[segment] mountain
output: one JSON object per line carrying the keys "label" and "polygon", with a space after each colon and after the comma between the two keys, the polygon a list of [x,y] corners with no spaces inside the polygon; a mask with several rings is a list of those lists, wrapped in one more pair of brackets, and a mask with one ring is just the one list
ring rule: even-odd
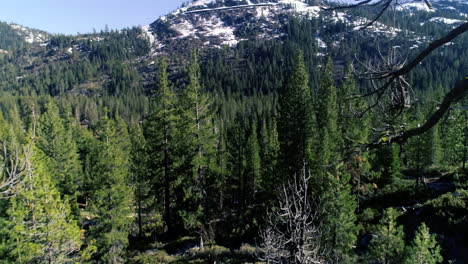
{"label": "mountain", "polygon": [[[271,39],[284,37],[289,15],[311,20],[319,20],[325,26],[330,25],[343,24],[357,31],[373,18],[371,13],[366,16],[352,11],[327,11],[318,5],[318,1],[290,0],[197,0],[187,4],[176,10],[160,18],[143,29],[151,42],[155,53],[162,52],[169,52],[180,49],[184,50],[187,46],[208,47],[234,46],[242,40],[257,39]],[[455,25],[467,20],[468,12],[468,2],[454,0],[450,1],[444,0],[435,1],[431,9],[422,1],[416,0],[402,1],[396,8],[401,14],[420,15],[424,16],[418,22],[421,27],[426,23],[442,23],[450,25]],[[365,30],[366,33],[394,38],[400,35],[412,34],[406,26],[393,23],[379,23]],[[331,6],[339,4],[346,6],[346,2],[335,0],[327,4]],[[320,47],[326,47],[317,31],[317,42]],[[426,37],[414,35],[411,39],[416,40]]]}
{"label": "mountain", "polygon": [[[327,11],[314,1],[284,0],[198,0],[187,4],[146,26],[71,36],[50,34],[14,24],[0,23],[0,139],[6,179],[0,192],[0,198],[14,199],[0,203],[0,262],[17,263],[43,262],[128,263],[256,263],[260,261],[280,263],[299,260],[290,251],[300,249],[303,258],[309,253],[341,263],[380,262],[413,263],[417,253],[426,251],[424,263],[441,262],[440,251],[447,263],[468,263],[468,231],[467,227],[468,179],[465,167],[468,142],[464,101],[450,105],[450,99],[457,100],[460,86],[453,84],[465,78],[468,71],[468,34],[464,33],[434,51],[402,77],[398,75],[400,68],[426,48],[428,43],[442,36],[467,19],[468,7],[464,1],[433,1],[433,8],[424,7],[421,1],[402,0],[371,26],[367,26],[377,14],[377,8]],[[386,76],[389,71],[393,83],[384,85],[388,79],[368,81],[368,75]],[[395,244],[388,248],[388,236]],[[61,225],[66,220],[70,227]]]}
{"label": "mountain", "polygon": [[[226,92],[241,92],[249,95],[261,91],[267,94],[277,91],[282,81],[282,73],[288,70],[295,50],[301,48],[307,57],[311,68],[322,66],[324,57],[330,55],[334,58],[336,79],[340,79],[345,65],[358,57],[363,59],[375,56],[379,51],[397,49],[402,51],[403,56],[409,57],[428,45],[430,41],[443,35],[467,19],[468,5],[466,1],[446,0],[433,1],[433,8],[429,10],[413,7],[423,2],[414,0],[402,2],[395,13],[388,13],[372,26],[362,29],[375,15],[376,9],[363,8],[354,10],[327,11],[320,7],[317,1],[285,0],[196,0],[188,3],[146,26],[114,31],[105,31],[74,36],[56,35],[13,24],[0,23],[0,91],[17,95],[35,95],[102,97],[102,104],[122,100],[114,107],[131,108],[128,112],[139,116],[148,106],[145,97],[154,86],[154,74],[157,69],[155,62],[162,56],[167,57],[172,79],[179,82],[189,54],[195,48],[200,49],[204,80],[210,90],[222,89]],[[440,65],[440,61],[453,64],[451,78],[465,72],[464,64],[452,58],[463,57],[466,52],[466,38],[460,38],[442,48],[435,65]],[[446,83],[445,76],[436,76],[432,81],[436,83]],[[83,114],[95,107],[81,106]],[[342,2],[328,2],[329,7]],[[85,104],[84,99],[80,97],[78,104]],[[424,80],[425,74],[416,77]],[[424,86],[425,80],[416,84]]]}

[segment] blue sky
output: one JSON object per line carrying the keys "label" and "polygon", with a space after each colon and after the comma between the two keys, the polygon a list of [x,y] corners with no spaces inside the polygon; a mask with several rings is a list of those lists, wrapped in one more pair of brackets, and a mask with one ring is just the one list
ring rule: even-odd
{"label": "blue sky", "polygon": [[146,25],[156,20],[158,17],[167,13],[178,7],[188,0],[2,0],[0,6],[0,21],[17,23],[25,26],[43,30],[52,33],[72,34],[93,32],[93,28],[99,31],[108,25],[110,29],[122,29],[120,28],[142,25]]}

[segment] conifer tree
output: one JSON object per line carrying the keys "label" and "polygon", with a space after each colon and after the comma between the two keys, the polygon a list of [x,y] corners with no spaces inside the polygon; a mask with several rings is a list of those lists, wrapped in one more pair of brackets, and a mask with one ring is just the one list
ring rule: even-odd
{"label": "conifer tree", "polygon": [[79,162],[76,144],[73,139],[71,128],[67,127],[65,122],[60,116],[58,107],[53,101],[49,101],[46,105],[44,114],[40,117],[37,134],[39,139],[37,145],[50,159],[52,168],[51,169],[53,179],[56,183],[61,194],[68,199],[75,215],[78,215],[77,196],[77,188],[81,183],[81,166]]}
{"label": "conifer tree", "polygon": [[349,67],[346,73],[344,82],[342,88],[338,94],[338,103],[339,109],[338,122],[339,128],[343,137],[343,144],[344,150],[348,150],[352,147],[357,145],[366,143],[368,139],[370,126],[370,115],[366,113],[363,117],[358,116],[368,107],[366,101],[361,97],[353,98],[353,95],[358,95],[360,92],[356,85],[356,83],[353,75],[353,71],[351,67]]}
{"label": "conifer tree", "polygon": [[226,185],[228,174],[228,158],[226,133],[224,128],[220,126],[219,128],[219,132],[217,135],[217,144],[216,149],[215,164],[213,173],[213,177],[216,177],[217,181],[212,181],[213,183],[211,187],[212,189],[213,196],[216,197],[214,204],[216,206],[216,210],[223,211],[225,197],[226,199],[227,183]]}
{"label": "conifer tree", "polygon": [[177,148],[177,131],[180,120],[179,111],[176,100],[177,99],[168,75],[166,62],[163,58],[160,62],[156,82],[156,88],[153,93],[152,100],[152,107],[151,112],[144,125],[144,133],[147,144],[148,168],[149,177],[153,179],[151,183],[152,187],[152,194],[157,200],[162,199],[163,209],[163,218],[167,229],[167,233],[172,237],[176,235],[177,231],[182,223],[180,217],[176,211],[175,190],[180,187],[180,181],[177,180],[176,170]]}
{"label": "conifer tree", "polygon": [[441,126],[437,125],[427,132],[428,140],[428,144],[430,147],[430,151],[428,152],[431,165],[436,166],[440,165],[440,163],[442,155],[441,143],[440,132],[440,127]]}
{"label": "conifer tree", "polygon": [[133,191],[129,186],[130,181],[129,168],[129,137],[126,125],[122,119],[117,117],[115,121],[109,119],[106,113],[98,123],[95,133],[98,139],[95,143],[95,147],[92,154],[92,160],[91,173],[95,185],[100,187],[92,194],[90,201],[90,210],[96,217],[97,224],[90,229],[89,233],[95,241],[98,248],[97,257],[102,261],[108,263],[120,263],[123,261],[125,249],[128,243],[128,235],[130,230],[130,226],[133,221],[132,214]]}
{"label": "conifer tree", "polygon": [[207,187],[210,174],[210,165],[214,162],[215,140],[212,111],[213,104],[207,93],[201,84],[200,67],[198,63],[198,56],[196,51],[194,51],[187,69],[187,85],[183,91],[180,100],[182,115],[179,130],[180,141],[185,145],[180,151],[187,154],[189,164],[189,173],[183,182],[184,188],[186,209],[183,213],[186,224],[193,226],[200,226],[200,215],[207,202]]}
{"label": "conifer tree", "polygon": [[276,188],[277,176],[275,170],[277,167],[278,157],[280,149],[278,138],[278,134],[276,120],[273,119],[270,126],[270,129],[268,129],[266,121],[263,121],[260,133],[261,163],[262,176],[261,174],[263,188],[265,189],[267,193],[272,194]]}
{"label": "conifer tree", "polygon": [[317,97],[317,101],[315,111],[317,130],[317,139],[315,145],[314,167],[315,173],[319,175],[323,173],[330,164],[330,163],[339,159],[339,149],[341,146],[341,137],[339,136],[338,123],[338,105],[337,92],[333,77],[332,67],[333,67],[331,58],[328,58],[320,80],[320,85]]}
{"label": "conifer tree", "polygon": [[373,161],[373,165],[375,166],[374,170],[379,171],[381,174],[382,182],[386,184],[390,183],[401,176],[401,161],[399,153],[399,145],[388,145],[381,148],[377,150]]}
{"label": "conifer tree", "polygon": [[251,131],[249,136],[247,140],[246,153],[246,174],[247,178],[245,182],[248,187],[248,191],[251,194],[250,199],[254,198],[255,193],[258,191],[263,184],[261,177],[261,167],[260,150],[260,146],[259,146],[255,122],[253,122],[251,126]]}
{"label": "conifer tree", "polygon": [[403,259],[404,247],[404,235],[402,226],[398,226],[396,220],[398,216],[397,211],[392,208],[386,209],[377,229],[370,243],[367,257],[370,263],[393,264],[401,263]]}
{"label": "conifer tree", "polygon": [[407,247],[405,257],[403,263],[408,264],[435,264],[440,263],[444,260],[440,253],[440,247],[437,242],[435,236],[429,233],[429,229],[423,222],[417,230],[416,234],[410,246]]}
{"label": "conifer tree", "polygon": [[441,137],[444,139],[441,143],[443,151],[443,155],[444,165],[453,167],[466,166],[466,160],[468,151],[468,131],[467,127],[468,121],[468,115],[466,111],[453,111],[447,119],[447,121],[441,124]]}
{"label": "conifer tree", "polygon": [[[362,117],[358,116],[367,108],[367,103],[364,98],[361,97],[353,98],[353,95],[361,94],[356,84],[351,66],[349,66],[345,76],[345,79],[341,90],[338,94],[339,110],[339,122],[338,122],[343,142],[343,149],[342,154],[346,154],[352,149],[357,146],[368,142],[371,117],[369,113],[365,113]],[[361,185],[365,178],[369,176],[370,172],[370,164],[368,158],[368,153],[364,152],[355,153],[350,157],[345,157],[347,170],[351,175],[351,182],[354,188],[353,191],[357,196],[358,204],[360,199],[362,190]]]}
{"label": "conifer tree", "polygon": [[18,139],[22,139],[24,135],[24,125],[22,120],[21,119],[20,113],[17,104],[15,103],[12,108],[8,109],[8,113],[6,116],[11,126],[12,131],[13,131],[16,138]]}
{"label": "conifer tree", "polygon": [[325,232],[324,241],[327,246],[330,250],[330,259],[333,259],[339,263],[355,263],[356,259],[353,250],[356,244],[359,229],[357,225],[357,218],[356,214],[357,206],[356,198],[352,193],[350,182],[351,178],[349,173],[341,170],[336,176],[328,173],[326,192],[321,195],[322,205],[324,212],[322,223],[327,232]]}
{"label": "conifer tree", "polygon": [[235,117],[234,124],[228,129],[227,134],[228,141],[227,142],[227,153],[228,177],[227,183],[230,189],[228,192],[230,196],[232,204],[243,207],[244,205],[246,194],[246,184],[244,175],[245,173],[246,165],[246,143],[245,118],[244,113],[238,112]]}
{"label": "conifer tree", "polygon": [[279,166],[283,172],[282,175],[296,175],[304,165],[310,161],[310,146],[311,142],[313,118],[312,113],[312,105],[309,84],[309,77],[305,65],[303,53],[299,51],[296,56],[292,71],[289,78],[285,82],[280,93],[279,104],[280,108],[279,113],[278,125],[279,139],[281,152]]}
{"label": "conifer tree", "polygon": [[137,124],[129,128],[130,132],[131,150],[130,149],[131,159],[130,170],[132,183],[135,188],[135,201],[137,218],[138,234],[140,238],[144,237],[145,230],[144,228],[144,224],[151,220],[145,218],[144,215],[148,215],[150,212],[151,200],[148,194],[150,189],[148,175],[146,170],[147,160],[146,144],[141,126]]}
{"label": "conifer tree", "polygon": [[[438,164],[440,159],[441,153],[440,146],[439,131],[439,127],[440,126],[436,125],[428,131],[420,136],[414,137],[408,140],[408,145],[406,151],[406,160],[409,166],[413,168],[417,169],[418,174],[421,174],[431,166]],[[420,126],[421,122],[425,119],[425,115],[423,113],[424,109],[417,109],[415,115],[414,126]]]}
{"label": "conifer tree", "polygon": [[11,201],[11,206],[8,212],[9,223],[8,232],[10,250],[9,254],[14,263],[76,263],[80,261],[80,256],[79,252],[82,245],[83,231],[78,227],[77,223],[72,216],[70,207],[67,200],[62,200],[51,178],[50,166],[50,160],[39,149],[35,148],[31,159],[31,173],[19,195],[14,197]]}

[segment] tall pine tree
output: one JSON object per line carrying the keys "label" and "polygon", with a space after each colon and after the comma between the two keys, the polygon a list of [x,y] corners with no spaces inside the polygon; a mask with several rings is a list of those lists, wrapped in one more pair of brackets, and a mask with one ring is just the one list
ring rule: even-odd
{"label": "tall pine tree", "polygon": [[177,141],[178,126],[180,122],[179,108],[177,106],[177,99],[170,81],[166,62],[163,58],[159,64],[155,90],[153,92],[150,113],[144,125],[144,133],[147,144],[148,165],[147,165],[149,176],[152,180],[152,194],[154,198],[158,200],[162,199],[161,204],[163,204],[163,218],[167,228],[167,232],[170,237],[176,237],[179,230],[183,229],[182,219],[176,210],[177,202],[174,196],[176,189],[180,188],[180,180],[178,180],[179,175],[176,174],[178,154]]}
{"label": "tall pine tree", "polygon": [[95,217],[96,225],[92,226],[89,232],[91,238],[96,240],[96,245],[98,248],[97,257],[102,261],[108,263],[123,263],[125,250],[128,244],[128,237],[133,220],[132,216],[133,190],[129,185],[130,181],[129,164],[130,151],[129,150],[129,137],[126,125],[122,119],[117,117],[116,121],[109,119],[106,113],[98,123],[95,132],[97,139],[92,154],[90,171],[95,185],[100,187],[92,193],[90,200],[90,211]]}
{"label": "tall pine tree", "polygon": [[68,199],[75,215],[78,216],[77,195],[77,187],[80,186],[82,177],[81,172],[81,165],[79,161],[78,152],[76,144],[72,137],[72,130],[60,116],[59,109],[51,99],[46,105],[44,114],[39,119],[37,132],[38,136],[37,146],[51,159],[51,171],[53,175],[53,179],[56,183],[58,188],[62,195]]}
{"label": "tall pine tree", "polygon": [[180,99],[181,111],[181,125],[179,132],[181,137],[180,141],[185,145],[180,151],[184,153],[188,156],[189,168],[188,177],[183,181],[185,197],[185,209],[183,213],[186,226],[200,226],[203,221],[201,218],[202,211],[204,207],[208,206],[208,186],[212,183],[208,182],[215,179],[211,177],[212,162],[214,162],[215,146],[216,142],[215,139],[212,110],[213,104],[208,94],[203,87],[201,83],[201,75],[197,52],[194,51],[187,69],[187,85],[183,91]]}
{"label": "tall pine tree", "polygon": [[339,148],[340,150],[342,140],[339,134],[338,123],[338,103],[337,92],[333,77],[332,69],[333,65],[331,58],[328,58],[320,80],[320,85],[317,97],[317,101],[315,111],[315,117],[317,129],[317,137],[315,142],[314,161],[313,169],[317,177],[324,177],[327,170],[332,162],[339,160]]}
{"label": "tall pine tree", "polygon": [[280,92],[279,105],[280,106],[278,124],[280,148],[280,162],[278,163],[283,175],[291,176],[297,174],[310,159],[310,148],[312,133],[312,126],[313,122],[311,94],[309,84],[309,77],[306,68],[302,51],[298,51],[290,77],[286,80]]}

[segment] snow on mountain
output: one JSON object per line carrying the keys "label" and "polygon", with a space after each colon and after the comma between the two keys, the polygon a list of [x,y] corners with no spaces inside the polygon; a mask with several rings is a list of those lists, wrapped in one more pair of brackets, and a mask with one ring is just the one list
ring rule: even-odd
{"label": "snow on mountain", "polygon": [[10,24],[11,27],[16,30],[19,35],[23,37],[26,42],[31,43],[41,43],[46,42],[47,38],[46,33],[35,30],[30,29],[17,24]]}
{"label": "snow on mountain", "polygon": [[428,20],[431,22],[436,22],[448,24],[452,25],[453,24],[459,24],[464,22],[468,22],[465,20],[456,19],[452,19],[441,17],[434,17]]}
{"label": "snow on mountain", "polygon": [[429,7],[424,1],[409,1],[411,2],[402,3],[397,6],[396,9],[401,11],[402,10],[413,10],[429,12],[435,12],[434,8],[433,7]]}
{"label": "snow on mountain", "polygon": [[[309,19],[320,19],[325,23],[344,23],[356,31],[371,20],[351,15],[345,11],[324,11],[319,5],[308,5],[310,1],[302,0],[195,0],[185,4],[180,8],[160,18],[151,24],[142,28],[144,34],[153,46],[154,54],[165,48],[169,50],[175,47],[199,46],[220,47],[225,45],[232,46],[246,39],[272,39],[284,36],[284,25],[287,24],[288,15],[298,16]],[[425,22],[435,22],[455,25],[463,21],[463,12],[468,13],[467,7],[468,0],[432,0],[433,7],[429,8],[423,0],[400,0],[396,9],[405,12],[427,12],[431,14]],[[365,30],[368,34],[384,36],[388,38],[394,38],[400,34],[409,32],[377,22]],[[355,3],[355,0],[323,0],[322,4],[346,4]],[[317,32],[317,43],[319,48],[326,49],[326,44],[319,38],[321,33]],[[450,17],[443,17],[438,10],[455,13]]]}
{"label": "snow on mountain", "polygon": [[[267,39],[277,38],[283,36],[282,28],[286,22],[288,15],[295,15],[311,19],[319,17],[322,11],[320,7],[307,4],[305,0],[198,0],[187,3],[180,8],[160,18],[150,25],[141,28],[154,47],[170,47],[172,43],[190,43],[185,45],[196,45],[216,47],[220,47],[225,45],[232,46],[243,40],[253,37]],[[346,20],[344,13],[334,12],[332,18],[336,22]],[[156,54],[159,48],[154,48]]]}

